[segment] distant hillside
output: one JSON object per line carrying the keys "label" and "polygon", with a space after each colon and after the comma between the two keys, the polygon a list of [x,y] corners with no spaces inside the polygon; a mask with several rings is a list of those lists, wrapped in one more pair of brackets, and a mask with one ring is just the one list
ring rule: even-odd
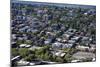
{"label": "distant hillside", "polygon": [[91,8],[96,9],[96,6],[92,5],[82,5],[74,4],[70,4],[58,3],[53,3],[41,2],[28,1],[22,1],[12,0],[11,3],[18,3],[25,4],[38,5],[45,5],[54,6],[65,7],[78,8],[82,8],[86,9]]}

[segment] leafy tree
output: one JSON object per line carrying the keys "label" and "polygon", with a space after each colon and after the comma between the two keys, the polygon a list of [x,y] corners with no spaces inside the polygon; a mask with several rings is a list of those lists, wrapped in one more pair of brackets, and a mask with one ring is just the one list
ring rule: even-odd
{"label": "leafy tree", "polygon": [[29,55],[27,54],[30,54],[30,51],[26,48],[20,48],[19,51],[20,56],[24,57],[24,58]]}
{"label": "leafy tree", "polygon": [[17,56],[19,54],[17,49],[16,48],[12,48],[11,50],[12,56]]}
{"label": "leafy tree", "polygon": [[30,54],[23,59],[27,61],[33,61],[31,60],[36,59],[35,54]]}
{"label": "leafy tree", "polygon": [[24,41],[24,44],[28,44],[31,45],[32,43],[32,41],[30,40],[28,41]]}
{"label": "leafy tree", "polygon": [[56,60],[54,61],[59,62],[63,62],[63,59],[60,57],[56,57]]}
{"label": "leafy tree", "polygon": [[55,60],[56,62],[56,56],[54,55],[48,55],[50,56],[49,60],[54,62]]}
{"label": "leafy tree", "polygon": [[91,29],[90,33],[91,31],[91,34],[95,35],[96,34],[96,30],[95,29]]}
{"label": "leafy tree", "polygon": [[69,62],[73,59],[72,58],[70,54],[66,54],[68,55],[65,55],[63,59],[64,61],[62,62]]}

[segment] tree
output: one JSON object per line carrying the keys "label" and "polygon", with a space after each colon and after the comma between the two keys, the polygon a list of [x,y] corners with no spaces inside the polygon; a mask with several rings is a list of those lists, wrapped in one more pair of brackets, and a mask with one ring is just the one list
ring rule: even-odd
{"label": "tree", "polygon": [[63,62],[63,58],[59,57],[56,57],[56,60],[54,61],[59,62]]}
{"label": "tree", "polygon": [[46,52],[44,55],[44,60],[50,60],[50,57],[49,52]]}
{"label": "tree", "polygon": [[12,48],[11,50],[12,56],[17,56],[19,54],[17,49],[16,48]]}
{"label": "tree", "polygon": [[43,48],[35,50],[35,55],[39,58],[43,59],[47,59],[49,56],[49,48],[51,47],[47,46],[44,46]]}
{"label": "tree", "polygon": [[24,41],[24,44],[28,44],[31,45],[32,43],[32,41],[30,40],[26,41]]}
{"label": "tree", "polygon": [[91,31],[90,31],[92,35],[95,35],[96,34],[96,30],[92,28]]}
{"label": "tree", "polygon": [[33,61],[31,60],[36,59],[35,54],[30,54],[23,59],[27,61]]}
{"label": "tree", "polygon": [[49,60],[55,62],[56,60],[56,56],[52,54],[49,54]]}
{"label": "tree", "polygon": [[20,56],[24,57],[24,58],[29,55],[27,54],[30,54],[30,51],[26,48],[20,48],[19,51]]}
{"label": "tree", "polygon": [[63,59],[64,61],[62,62],[69,62],[73,59],[72,58],[70,54],[66,54],[68,55],[65,55]]}

